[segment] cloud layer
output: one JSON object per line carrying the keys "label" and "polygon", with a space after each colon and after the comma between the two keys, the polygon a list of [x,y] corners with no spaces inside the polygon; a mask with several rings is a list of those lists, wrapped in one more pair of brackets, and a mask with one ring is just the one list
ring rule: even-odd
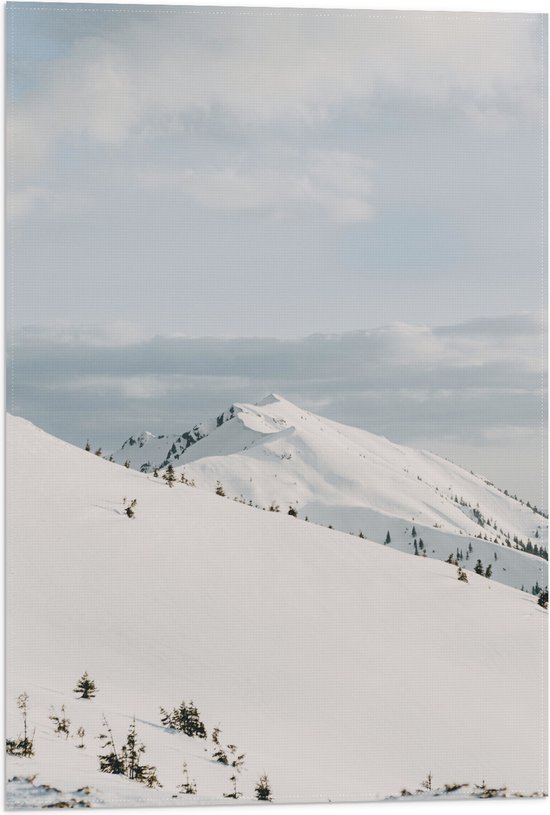
{"label": "cloud layer", "polygon": [[541,415],[544,359],[540,358],[545,327],[535,315],[515,315],[434,328],[403,323],[348,334],[312,335],[299,340],[194,338],[175,336],[140,337],[138,330],[123,323],[75,328],[68,326],[31,327],[18,331],[13,352],[14,403],[10,408],[58,435],[80,444],[89,436],[106,449],[119,446],[130,433],[145,429],[155,432],[181,432],[196,421],[219,412],[234,401],[256,401],[273,390],[320,414],[388,436],[392,440],[423,446],[459,458],[460,463],[485,471],[498,482],[540,502],[540,473]]}

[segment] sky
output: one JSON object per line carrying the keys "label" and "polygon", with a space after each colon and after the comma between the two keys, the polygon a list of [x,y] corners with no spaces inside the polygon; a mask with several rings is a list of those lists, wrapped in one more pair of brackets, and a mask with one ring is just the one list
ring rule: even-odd
{"label": "sky", "polygon": [[414,13],[68,5],[8,5],[8,409],[77,444],[89,437],[106,449],[118,447],[132,431],[177,432],[236,401],[258,400],[273,390],[317,412],[444,455],[541,504],[541,466],[545,317],[545,109],[546,19],[541,15]]}

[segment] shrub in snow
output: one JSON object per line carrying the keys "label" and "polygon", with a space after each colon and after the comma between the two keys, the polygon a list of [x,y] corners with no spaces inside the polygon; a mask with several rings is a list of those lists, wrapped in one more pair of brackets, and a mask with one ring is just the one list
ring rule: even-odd
{"label": "shrub in snow", "polygon": [[166,482],[171,489],[176,481],[176,477],[175,475],[173,466],[170,463],[162,477]]}
{"label": "shrub in snow", "polygon": [[52,706],[49,718],[54,724],[54,732],[59,735],[64,735],[66,739],[69,737],[70,731],[70,721],[65,714],[65,707],[63,704],[59,714],[57,714]]}
{"label": "shrub in snow", "polygon": [[197,793],[197,788],[195,780],[190,780],[188,771],[188,767],[185,761],[183,765],[183,769],[184,783],[180,784],[177,788],[180,794],[189,794],[193,795]]}
{"label": "shrub in snow", "polygon": [[539,605],[544,608],[548,608],[548,589],[546,589],[540,593],[538,600],[538,605]]}
{"label": "shrub in snow", "polygon": [[225,492],[222,484],[218,480],[217,484],[216,489],[215,491],[217,496],[225,497]]}
{"label": "shrub in snow", "polygon": [[278,504],[277,505],[275,501],[273,501],[269,508],[269,511],[272,512],[280,512],[280,508]]}
{"label": "shrub in snow", "polygon": [[458,570],[458,580],[464,582],[468,582],[468,579],[467,574],[459,565]]}
{"label": "shrub in snow", "polygon": [[257,800],[264,801],[272,801],[272,794],[269,782],[268,776],[264,773],[260,778],[260,779],[255,788],[255,796]]}
{"label": "shrub in snow", "polygon": [[187,705],[183,700],[179,707],[175,707],[171,712],[166,711],[164,708],[160,707],[161,721],[164,726],[182,732],[191,737],[207,738],[207,732],[196,707],[192,701]]}
{"label": "shrub in snow", "polygon": [[85,699],[90,699],[94,698],[97,691],[95,683],[89,676],[86,671],[79,680],[73,692],[80,695],[80,698]]}
{"label": "shrub in snow", "polygon": [[289,515],[296,518],[298,517],[298,513],[296,509],[294,507],[290,506],[288,511],[288,515]]}
{"label": "shrub in snow", "polygon": [[32,737],[29,738],[27,725],[28,705],[29,695],[24,692],[18,696],[16,703],[21,713],[23,720],[23,736],[19,735],[16,739],[6,739],[6,752],[11,755],[23,757],[32,757],[34,754],[34,731]]}
{"label": "shrub in snow", "polygon": [[85,748],[84,738],[85,736],[85,730],[83,727],[79,727],[76,732],[76,735],[79,741],[80,742],[76,744],[77,749],[81,749]]}
{"label": "shrub in snow", "polygon": [[134,510],[137,504],[137,499],[132,499],[128,504],[126,497],[123,500],[123,505],[125,512],[129,518],[134,518],[135,514]]}

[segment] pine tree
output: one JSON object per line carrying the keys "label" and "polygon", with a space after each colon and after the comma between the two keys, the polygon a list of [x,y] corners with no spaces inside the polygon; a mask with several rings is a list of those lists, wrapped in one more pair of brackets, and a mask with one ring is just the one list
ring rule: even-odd
{"label": "pine tree", "polygon": [[172,464],[169,464],[164,474],[163,473],[163,478],[166,482],[171,489],[176,481],[176,478]]}
{"label": "pine tree", "polygon": [[128,469],[129,467],[130,469],[130,462],[127,458],[124,463],[124,467]]}
{"label": "pine tree", "polygon": [[386,545],[391,543],[391,536],[389,531],[388,529],[387,534],[384,543]]}
{"label": "pine tree", "polygon": [[288,515],[289,515],[296,518],[298,517],[298,513],[296,509],[292,506],[290,506],[288,511]]}
{"label": "pine tree", "polygon": [[102,450],[100,446],[95,452],[95,455],[99,457],[102,455]]}
{"label": "pine tree", "polygon": [[65,714],[65,707],[63,704],[59,714],[56,714],[55,710],[52,706],[49,718],[54,724],[54,730],[55,734],[64,735],[67,740],[70,733],[70,721]]}
{"label": "pine tree", "polygon": [[192,701],[187,705],[183,700],[179,707],[175,708],[170,713],[161,707],[160,710],[161,721],[164,726],[182,732],[191,737],[206,738],[207,732],[196,707]]}
{"label": "pine tree", "polygon": [[269,782],[268,776],[264,773],[260,778],[259,782],[255,785],[255,796],[257,800],[264,801],[272,801],[272,794]]}
{"label": "pine tree", "polygon": [[414,544],[414,552],[415,556],[418,556],[419,554],[417,542],[415,539]]}
{"label": "pine tree", "polygon": [[362,531],[360,530],[359,534],[359,538],[364,539],[365,537]]}
{"label": "pine tree", "polygon": [[478,559],[476,565],[474,569],[475,573],[479,575],[483,575],[484,571],[482,563],[480,559]]}
{"label": "pine tree", "polygon": [[159,476],[159,472],[158,467],[155,467],[154,470],[153,474],[155,478],[158,478]]}
{"label": "pine tree", "polygon": [[91,679],[86,671],[79,680],[73,692],[80,695],[80,699],[91,699],[95,697],[97,690],[94,680]]}
{"label": "pine tree", "polygon": [[493,565],[489,564],[486,569],[485,572],[485,577],[487,578],[491,578],[492,574],[492,566]]}
{"label": "pine tree", "polygon": [[217,485],[215,491],[217,496],[225,497],[225,492],[223,486],[220,481],[217,481]]}
{"label": "pine tree", "polygon": [[85,451],[90,452],[91,450],[91,446],[89,440],[87,440],[85,447]]}
{"label": "pine tree", "polygon": [[413,538],[416,538],[417,534],[417,532],[415,526],[414,525],[412,529],[412,533],[411,533]]}
{"label": "pine tree", "polygon": [[544,608],[548,608],[548,589],[546,589],[540,593],[538,599],[538,605]]}
{"label": "pine tree", "polygon": [[431,791],[432,789],[432,784],[433,780],[431,772],[429,772],[426,777],[426,778],[422,783],[422,787],[423,787],[427,790]]}

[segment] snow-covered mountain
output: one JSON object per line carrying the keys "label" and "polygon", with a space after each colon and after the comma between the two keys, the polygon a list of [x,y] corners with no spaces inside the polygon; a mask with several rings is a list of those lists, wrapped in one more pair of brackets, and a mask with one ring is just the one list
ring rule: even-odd
{"label": "snow-covered mountain", "polygon": [[[234,743],[247,756],[237,782],[244,802],[254,800],[254,787],[262,773],[268,774],[275,802],[369,800],[415,790],[431,770],[434,789],[450,783],[482,784],[526,794],[546,791],[544,743],[547,612],[530,596],[475,574],[460,583],[456,567],[436,560],[410,557],[384,546],[281,514],[263,512],[180,483],[169,489],[163,480],[116,465],[54,438],[22,419],[7,417],[7,735],[14,738],[23,728],[14,700],[23,690],[29,694],[29,733],[35,730],[33,758],[8,757],[8,806],[34,807],[71,800],[99,806],[174,805],[229,802],[231,768],[212,760],[212,739],[191,738],[162,728],[158,711],[193,699],[209,732],[220,724],[223,744]],[[146,746],[145,762],[155,766],[162,788],[150,789],[125,777],[100,773],[98,758],[103,715],[107,718],[119,748],[134,715],[139,736]],[[275,458],[294,439],[292,428],[281,423],[290,407],[235,408],[241,418],[226,423],[257,441],[263,435],[282,447],[253,444],[258,462]],[[94,700],[76,699],[72,688],[86,670],[99,688]],[[184,761],[197,784],[197,796],[176,796]],[[50,710],[60,713],[62,704],[70,724],[68,739],[54,734]],[[305,466],[321,446],[306,448],[304,430],[288,462],[296,461],[300,448]],[[342,457],[354,438],[371,438],[355,430],[340,438],[332,423],[322,423],[340,439]],[[395,460],[432,466],[442,466],[423,453],[413,460],[396,448]],[[313,416],[303,413],[312,438],[323,433]],[[390,443],[372,437],[371,462],[377,443],[381,462]],[[129,519],[123,507],[136,498],[135,518]],[[406,473],[395,465],[396,487],[406,482]],[[77,728],[85,728],[84,747],[78,750]],[[360,474],[351,472],[348,486],[352,492]]]}
{"label": "snow-covered mountain", "polygon": [[331,421],[304,410],[273,393],[256,405],[235,403],[228,410],[182,434],[156,437],[147,433],[128,439],[114,457],[116,461],[146,472],[172,464],[178,474],[194,480],[198,488],[213,491],[219,481],[226,495],[262,508],[277,505],[282,513],[293,507],[301,518],[383,543],[390,532],[391,548],[445,560],[453,553],[465,569],[474,570],[479,558],[485,571],[490,564],[493,579],[527,591],[546,585],[547,561],[522,550],[547,551],[547,519],[527,505],[505,494],[485,479],[427,451],[409,448],[368,432]]}

